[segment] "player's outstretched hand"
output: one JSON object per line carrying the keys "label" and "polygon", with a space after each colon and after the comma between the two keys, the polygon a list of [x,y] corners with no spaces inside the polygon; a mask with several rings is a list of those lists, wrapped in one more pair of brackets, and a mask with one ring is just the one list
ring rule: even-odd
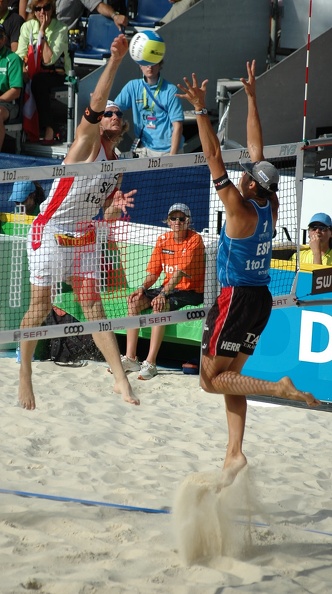
{"label": "player's outstretched hand", "polygon": [[197,110],[205,107],[205,103],[206,89],[208,81],[206,78],[202,83],[201,86],[198,85],[196,75],[194,72],[192,75],[192,82],[191,84],[186,76],[183,79],[186,86],[179,84],[177,86],[182,92],[182,94],[179,93],[175,95],[182,99],[187,99],[193,106]]}
{"label": "player's outstretched hand", "polygon": [[248,96],[252,96],[254,97],[256,96],[255,75],[256,61],[254,59],[250,64],[249,60],[246,64],[248,76],[248,77],[247,81],[245,78],[240,78],[240,80],[244,86],[245,91]]}
{"label": "player's outstretched hand", "polygon": [[134,197],[138,190],[134,189],[124,194],[121,190],[117,190],[114,195],[112,205],[114,209],[121,209],[126,216],[127,212],[127,208],[133,208],[134,206]]}
{"label": "player's outstretched hand", "polygon": [[128,50],[128,42],[124,34],[121,34],[116,37],[113,40],[110,48],[111,54],[112,59],[115,60],[121,61],[127,52]]}

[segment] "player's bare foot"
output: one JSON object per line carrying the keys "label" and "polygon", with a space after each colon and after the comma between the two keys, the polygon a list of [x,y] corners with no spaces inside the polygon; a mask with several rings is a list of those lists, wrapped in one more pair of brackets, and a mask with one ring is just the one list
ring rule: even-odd
{"label": "player's bare foot", "polygon": [[28,410],[34,410],[36,407],[35,403],[35,399],[32,386],[31,376],[27,375],[23,373],[22,369],[20,369],[19,392],[18,398],[20,405],[24,408]]}
{"label": "player's bare foot", "polygon": [[114,384],[113,390],[118,394],[121,394],[125,402],[136,405],[140,405],[140,401],[133,392],[131,386],[126,377],[122,380],[120,380]]}
{"label": "player's bare foot", "polygon": [[233,457],[226,458],[221,474],[221,479],[218,483],[218,492],[222,488],[226,487],[232,484],[239,473],[247,464],[247,458],[242,454],[241,454],[235,458]]}
{"label": "player's bare foot", "polygon": [[315,407],[321,405],[321,402],[314,397],[310,392],[301,391],[296,388],[293,383],[289,377],[285,377],[277,382],[278,393],[275,395],[281,398],[298,401],[304,401],[308,406]]}

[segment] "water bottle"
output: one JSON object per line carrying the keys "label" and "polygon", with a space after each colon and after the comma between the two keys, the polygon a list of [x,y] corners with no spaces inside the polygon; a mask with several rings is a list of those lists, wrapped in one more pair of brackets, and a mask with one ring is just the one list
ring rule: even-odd
{"label": "water bottle", "polygon": [[20,343],[18,343],[16,349],[16,363],[20,363],[21,361],[20,347]]}

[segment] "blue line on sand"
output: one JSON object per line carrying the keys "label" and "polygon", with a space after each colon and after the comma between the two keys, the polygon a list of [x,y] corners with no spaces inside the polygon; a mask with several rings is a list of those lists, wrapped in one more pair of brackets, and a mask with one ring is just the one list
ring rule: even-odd
{"label": "blue line on sand", "polygon": [[169,514],[170,512],[169,508],[161,509],[157,509],[124,505],[120,504],[111,503],[100,501],[87,500],[76,498],[53,495],[15,490],[5,489],[0,488],[0,494],[9,494],[22,497],[31,497],[55,501],[68,502],[78,503],[89,506],[98,506],[109,507],[123,510],[128,511],[137,511],[146,513],[163,514]]}
{"label": "blue line on sand", "polygon": [[[159,509],[125,505],[100,501],[86,500],[78,498],[50,495],[40,493],[30,492],[0,488],[0,494],[8,494],[23,497],[32,498],[36,498],[55,501],[63,502],[78,503],[89,506],[94,506],[107,507],[127,511],[131,511],[155,514],[171,514],[171,508],[167,507],[161,508]],[[314,533],[332,537],[332,533],[312,529],[308,529],[290,525],[287,526],[306,532]],[[252,524],[250,525],[257,527],[271,527],[271,525],[260,522],[249,522],[240,520],[236,520],[235,523],[246,525]]]}

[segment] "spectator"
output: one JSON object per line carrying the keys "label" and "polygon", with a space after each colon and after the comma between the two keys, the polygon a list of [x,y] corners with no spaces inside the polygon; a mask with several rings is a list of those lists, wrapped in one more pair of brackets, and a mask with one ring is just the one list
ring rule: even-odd
{"label": "spectator", "polygon": [[14,12],[19,14],[23,19],[24,20],[26,20],[27,16],[27,10],[28,0],[9,0],[9,8]]}
{"label": "spectator", "polygon": [[126,14],[126,4],[124,0],[110,0],[108,4],[106,4],[97,0],[56,0],[56,8],[57,18],[66,25],[69,30],[76,25],[78,20],[82,17],[85,9],[89,12],[95,11],[104,16],[112,19],[119,30],[128,25],[128,20]]}
{"label": "spectator", "polygon": [[198,0],[168,0],[172,5],[171,9],[170,9],[158,24],[161,25],[166,24],[170,22],[176,18],[181,14],[187,10],[192,6],[198,2]]}
{"label": "spectator", "polygon": [[[180,203],[175,203],[169,209],[166,222],[171,230],[159,236],[147,267],[147,275],[141,287],[135,290],[128,298],[128,314],[132,316],[139,315],[143,310],[152,307],[154,313],[177,310],[187,305],[196,306],[203,303],[204,281],[204,245],[201,236],[196,232],[190,229],[191,213],[187,205]],[[156,359],[164,336],[165,326],[153,326],[151,332],[150,348],[146,359],[141,365],[136,355],[139,329],[127,329],[127,344],[126,355],[121,357],[123,367],[126,372],[139,371],[138,379],[148,380],[157,375]],[[157,288],[151,288],[157,281],[162,273],[166,274],[161,286]]]}
{"label": "spectator", "polygon": [[19,104],[18,100],[20,96],[23,86],[22,63],[20,58],[6,46],[6,33],[3,25],[0,23],[0,150],[1,152],[5,136],[5,123],[17,117],[19,112]]}
{"label": "spectator", "polygon": [[[55,124],[53,117],[50,98],[52,89],[63,85],[65,81],[65,76],[71,68],[71,62],[68,51],[68,32],[65,26],[55,18],[55,0],[31,0],[29,6],[32,12],[32,18],[22,24],[17,53],[25,61],[25,73],[31,80],[31,88],[35,101],[39,119],[40,134],[43,138],[42,144],[51,145],[55,143]],[[31,72],[28,57],[29,48],[32,39],[38,58],[36,71]]]}
{"label": "spectator", "polygon": [[[309,247],[300,250],[300,263],[314,264],[332,266],[332,221],[330,216],[325,213],[317,213],[310,219],[308,227],[309,241]],[[296,253],[291,256],[292,261],[296,262],[297,255]]]}
{"label": "spectator", "polygon": [[140,67],[143,74],[142,78],[129,81],[123,88],[116,98],[115,101],[122,111],[132,109],[135,134],[135,140],[133,146],[133,156],[144,157],[151,157],[169,154],[174,155],[182,151],[184,139],[182,135],[184,118],[181,103],[176,96],[177,87],[161,77],[162,62]]}
{"label": "spectator", "polygon": [[9,9],[9,5],[8,0],[0,0],[0,21],[3,26],[6,33],[6,45],[14,52],[16,52],[18,44],[18,40],[20,32],[20,28],[24,21],[24,19],[15,12]]}
{"label": "spectator", "polygon": [[39,208],[41,203],[45,200],[45,195],[44,191],[42,187],[38,182],[24,181],[25,182],[15,182],[13,185],[12,193],[9,198],[9,202],[15,202],[16,206],[21,205],[25,207],[25,214],[31,216],[37,216],[41,210]]}

